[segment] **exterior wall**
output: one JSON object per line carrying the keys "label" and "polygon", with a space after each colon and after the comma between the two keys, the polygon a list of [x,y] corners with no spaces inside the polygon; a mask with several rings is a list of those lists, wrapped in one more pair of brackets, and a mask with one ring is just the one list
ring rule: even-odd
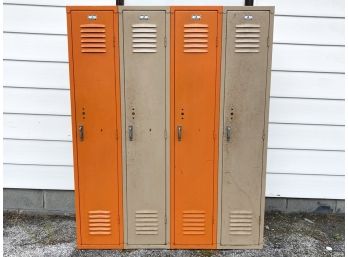
{"label": "exterior wall", "polygon": [[[267,179],[266,195],[270,197],[344,199],[344,0],[333,1],[329,0],[255,0],[255,5],[275,5],[276,12],[275,21],[269,131]],[[71,137],[68,62],[65,1],[31,0],[5,0],[4,9],[4,177],[4,188],[11,188],[73,190],[72,148]],[[224,5],[241,4],[245,1],[209,0],[203,1],[191,0],[189,4]],[[146,4],[158,5],[188,4],[188,1],[150,0]],[[126,0],[126,4],[136,5],[144,2],[137,0]],[[73,4],[88,5],[92,1],[80,0]],[[97,1],[111,5],[116,1]]]}

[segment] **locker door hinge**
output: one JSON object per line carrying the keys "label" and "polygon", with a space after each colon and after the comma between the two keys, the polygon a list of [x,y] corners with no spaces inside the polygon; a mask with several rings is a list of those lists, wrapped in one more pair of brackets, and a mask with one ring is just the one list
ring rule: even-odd
{"label": "locker door hinge", "polygon": [[271,46],[270,45],[270,37],[268,35],[267,40],[267,47]]}
{"label": "locker door hinge", "polygon": [[118,140],[118,130],[116,128],[116,140]]}
{"label": "locker door hinge", "polygon": [[218,47],[218,37],[216,37],[216,47]]}
{"label": "locker door hinge", "polygon": [[118,215],[117,220],[118,224],[120,224],[120,217]]}
{"label": "locker door hinge", "polygon": [[164,47],[167,47],[167,37],[164,37]]}
{"label": "locker door hinge", "polygon": [[165,128],[164,133],[164,138],[167,139],[167,130]]}
{"label": "locker door hinge", "polygon": [[263,142],[265,139],[265,131],[263,131],[262,138]]}
{"label": "locker door hinge", "polygon": [[165,216],[164,219],[164,223],[167,224],[167,216]]}

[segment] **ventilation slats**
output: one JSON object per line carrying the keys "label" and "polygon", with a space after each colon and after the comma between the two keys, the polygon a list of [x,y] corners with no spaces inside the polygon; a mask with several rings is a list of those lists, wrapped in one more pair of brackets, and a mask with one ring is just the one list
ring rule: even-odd
{"label": "ventilation slats", "polygon": [[158,212],[153,210],[139,210],[135,212],[135,234],[138,235],[157,235],[158,233],[159,227],[159,223]]}
{"label": "ventilation slats", "polygon": [[252,234],[252,230],[253,216],[252,212],[248,211],[240,210],[242,211],[231,211],[229,214],[229,235],[250,235]]}
{"label": "ventilation slats", "polygon": [[185,33],[184,38],[208,38],[208,35],[206,34],[191,34]]}
{"label": "ventilation slats", "polygon": [[156,44],[146,43],[142,44],[140,43],[136,43],[138,44],[133,44],[133,48],[156,48]]}
{"label": "ventilation slats", "polygon": [[106,37],[104,33],[103,34],[95,33],[96,34],[92,33],[81,33],[81,38],[104,38]]}
{"label": "ventilation slats", "polygon": [[238,24],[236,25],[235,34],[235,52],[238,53],[258,53],[260,50],[260,40],[261,26],[258,24]]}
{"label": "ventilation slats", "polygon": [[105,28],[105,25],[103,24],[84,24],[80,25],[80,28]]}
{"label": "ventilation slats", "polygon": [[149,24],[144,23],[140,24],[134,24],[133,23],[132,28],[157,28],[157,25],[155,24]]}
{"label": "ventilation slats", "polygon": [[111,218],[110,211],[102,210],[93,210],[95,211],[90,211],[88,212],[89,224],[89,234],[92,235],[109,235],[112,233],[111,224]]}
{"label": "ventilation slats", "polygon": [[190,29],[185,29],[184,32],[191,33],[207,33],[208,31],[208,29],[197,28],[194,28]]}
{"label": "ventilation slats", "polygon": [[208,25],[206,24],[186,24],[185,23],[184,28],[208,28]]}
{"label": "ventilation slats", "polygon": [[135,53],[156,53],[157,51],[157,25],[155,24],[150,24],[143,23],[139,24],[133,24],[132,27],[132,52]]}
{"label": "ventilation slats", "polygon": [[157,40],[156,39],[148,38],[144,38],[136,39],[137,38],[133,39],[133,43],[157,43]]}
{"label": "ventilation slats", "polygon": [[260,28],[260,25],[258,24],[240,24],[236,25],[236,28]]}
{"label": "ventilation slats", "polygon": [[195,39],[184,39],[184,43],[207,43],[208,41],[207,39],[203,39],[197,38]]}
{"label": "ventilation slats", "polygon": [[81,29],[81,32],[84,33],[104,33],[107,31],[104,29],[95,28],[97,29],[91,28],[87,28],[85,29]]}
{"label": "ventilation slats", "polygon": [[105,39],[95,38],[86,38],[88,39],[84,38],[86,39],[81,39],[81,43],[105,43],[106,41]]}
{"label": "ventilation slats", "polygon": [[157,31],[156,29],[152,28],[134,28],[136,29],[132,29],[133,34],[134,32],[137,33],[156,33]]}
{"label": "ventilation slats", "polygon": [[200,24],[196,23],[198,24],[185,24],[184,27],[184,52],[187,53],[207,53],[208,51],[208,35],[209,31],[208,26],[207,24]]}
{"label": "ventilation slats", "polygon": [[204,235],[206,232],[206,214],[204,211],[194,210],[187,210],[189,211],[184,211],[182,214],[182,234],[187,235]]}
{"label": "ventilation slats", "polygon": [[105,25],[101,24],[83,24],[81,25],[80,26],[80,39],[81,45],[80,45],[82,54],[83,53],[105,53],[106,51],[106,32]]}

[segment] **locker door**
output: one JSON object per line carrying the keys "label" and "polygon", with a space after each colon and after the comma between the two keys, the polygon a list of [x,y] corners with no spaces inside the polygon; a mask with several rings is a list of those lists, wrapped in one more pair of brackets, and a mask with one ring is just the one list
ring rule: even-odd
{"label": "locker door", "polygon": [[119,193],[120,188],[119,179],[120,143],[117,138],[117,128],[119,120],[118,110],[119,106],[118,78],[115,64],[119,63],[115,59],[114,38],[117,33],[113,11],[72,11],[70,26],[73,62],[73,89],[72,100],[75,104],[74,109],[74,136],[77,156],[75,166],[78,171],[76,178],[78,178],[77,191],[78,189],[79,213],[81,241],[83,246],[93,245],[108,248],[120,244],[119,203]]}
{"label": "locker door", "polygon": [[166,24],[166,11],[146,11],[123,11],[124,55],[125,94],[126,144],[126,174],[127,186],[126,190],[128,226],[127,225],[128,244],[145,244],[158,245],[166,243],[165,217],[166,213],[166,141],[165,137],[166,121],[166,52],[165,48]]}
{"label": "locker door", "polygon": [[215,197],[216,181],[216,155],[217,147],[215,138],[216,126],[218,96],[219,92],[217,85],[219,60],[218,56],[220,53],[217,45],[219,33],[218,11],[180,11],[174,13],[174,110],[174,126],[172,132],[174,139],[174,180],[172,184],[174,196],[174,230],[174,245],[189,245],[202,248],[211,247],[214,243],[215,228],[212,221],[216,218],[214,205],[216,201]]}
{"label": "locker door", "polygon": [[259,244],[261,194],[263,163],[265,113],[266,101],[268,101],[267,90],[267,70],[269,15],[269,11],[227,11],[227,27],[226,58],[225,75],[224,120],[224,130],[222,160],[223,165],[222,170],[222,208],[221,245],[255,245]]}

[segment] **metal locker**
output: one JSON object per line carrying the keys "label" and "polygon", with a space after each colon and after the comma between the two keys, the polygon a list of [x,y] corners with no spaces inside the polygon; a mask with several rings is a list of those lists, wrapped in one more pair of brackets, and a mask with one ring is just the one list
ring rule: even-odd
{"label": "metal locker", "polygon": [[220,60],[221,17],[222,9],[218,7],[171,7],[171,145],[171,248],[216,248],[217,190],[218,140],[219,110]]}
{"label": "metal locker", "polygon": [[79,248],[88,249],[97,248],[102,249],[121,248],[123,243],[122,212],[121,158],[120,123],[118,53],[114,47],[118,42],[117,7],[67,7],[71,95],[74,159],[75,189],[77,229],[77,240]]}
{"label": "metal locker", "polygon": [[167,143],[166,132],[169,121],[169,109],[167,105],[169,101],[169,48],[166,42],[169,37],[169,10],[165,7],[120,7],[121,12],[120,17],[122,68],[122,87],[124,98],[123,102],[124,154],[124,189],[125,205],[124,214],[126,218],[125,243],[127,248],[148,247],[155,247],[162,248],[166,247],[168,240],[168,231],[166,221],[168,205],[168,165],[169,143]]}
{"label": "metal locker", "polygon": [[223,52],[222,70],[223,78],[221,88],[221,100],[220,150],[219,201],[219,219],[218,248],[261,248],[263,240],[264,199],[268,117],[270,83],[271,49],[274,7],[225,7],[223,18]]}

